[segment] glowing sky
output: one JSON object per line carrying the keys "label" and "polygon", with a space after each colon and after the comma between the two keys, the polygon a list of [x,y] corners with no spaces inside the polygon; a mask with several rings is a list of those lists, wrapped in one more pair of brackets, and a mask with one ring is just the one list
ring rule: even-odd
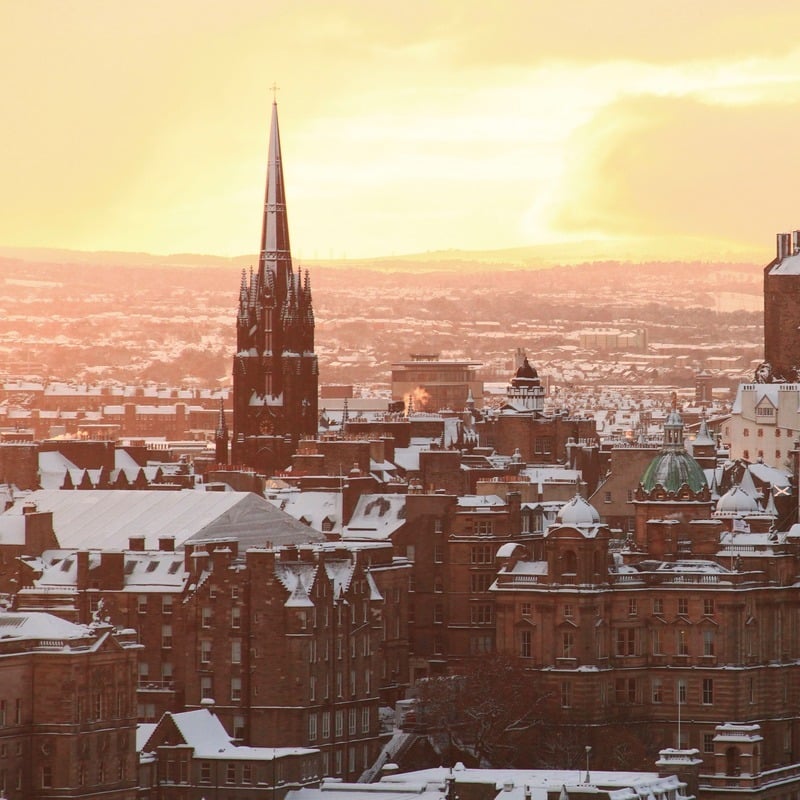
{"label": "glowing sky", "polygon": [[793,0],[603,0],[480,0],[157,0],[0,0],[0,198],[0,245],[237,255],[254,252],[259,240],[271,83],[280,85],[278,99],[293,251],[300,258],[363,257],[454,248],[491,249],[587,240],[626,242],[641,256],[735,254],[768,261],[776,232],[800,226],[797,196],[800,183],[800,4]]}

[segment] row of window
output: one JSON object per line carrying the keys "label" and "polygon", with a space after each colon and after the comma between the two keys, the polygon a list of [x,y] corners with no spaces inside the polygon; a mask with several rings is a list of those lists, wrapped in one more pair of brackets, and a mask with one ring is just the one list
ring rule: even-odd
{"label": "row of window", "polygon": [[[638,628],[623,628],[617,630],[614,640],[615,657],[643,656],[643,639],[646,632]],[[577,657],[576,642],[576,635],[574,631],[561,631],[560,658],[571,659]],[[532,647],[533,635],[531,630],[521,630],[519,634],[519,644],[518,651],[521,658],[532,658]],[[705,629],[702,633],[702,656],[711,657],[716,655],[715,635],[716,631],[712,629]],[[675,645],[674,656],[690,656],[689,639],[685,630],[675,631]],[[664,655],[662,644],[662,630],[655,629],[650,631],[653,655]],[[601,636],[596,639],[598,658],[605,658],[605,639]]]}
{"label": "row of window", "polygon": [[[690,617],[690,602],[688,597],[680,597],[676,599],[675,611],[677,616]],[[702,616],[707,617],[714,617],[716,612],[715,601],[713,597],[705,597],[702,601]],[[652,598],[651,604],[652,614],[656,616],[665,616],[665,604],[663,598]],[[639,598],[630,597],[628,601],[627,613],[629,617],[639,616],[640,608]],[[570,620],[575,619],[575,607],[571,604],[562,605],[563,618]],[[520,606],[520,613],[523,618],[530,618],[532,614],[532,603],[523,601]],[[487,575],[490,585],[494,575]]]}
{"label": "row of window", "polygon": [[[358,734],[358,724],[359,716],[357,708],[349,708],[345,716],[345,710],[337,710],[333,715],[335,738],[340,738],[344,735],[346,715],[348,724],[347,729],[348,735],[352,736]],[[321,739],[325,741],[331,737],[331,712],[325,711],[318,714],[314,712],[310,713],[308,719],[308,739],[312,742],[317,741],[318,729],[318,720],[320,724]],[[366,734],[370,733],[371,712],[369,706],[361,708],[361,733]]]}
{"label": "row of window", "polygon": [[[645,702],[644,691],[647,684],[646,679],[634,678],[617,678],[613,684],[613,700],[616,705],[640,705]],[[699,686],[700,694],[699,699],[703,705],[714,705],[714,678],[703,678]],[[663,704],[664,700],[664,682],[660,677],[649,680],[650,696],[650,703],[655,704]],[[573,683],[569,681],[562,681],[560,688],[561,708],[569,708],[573,707]],[[686,704],[688,700],[688,682],[684,679],[678,679],[674,685],[674,700],[679,704]],[[600,700],[602,705],[607,705],[609,700],[609,686],[601,682],[600,687],[601,696]]]}

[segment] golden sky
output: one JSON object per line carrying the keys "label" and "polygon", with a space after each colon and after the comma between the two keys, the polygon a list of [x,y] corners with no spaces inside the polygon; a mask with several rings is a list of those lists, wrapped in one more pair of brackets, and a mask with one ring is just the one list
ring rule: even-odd
{"label": "golden sky", "polygon": [[800,4],[795,0],[480,0],[23,0],[0,0],[0,95],[4,108],[0,133],[0,245],[232,255],[253,253],[259,239],[272,82],[279,84],[278,99],[293,251],[300,259],[377,256],[447,249],[493,249],[590,241],[618,244],[637,256],[771,259],[775,232],[800,226]]}

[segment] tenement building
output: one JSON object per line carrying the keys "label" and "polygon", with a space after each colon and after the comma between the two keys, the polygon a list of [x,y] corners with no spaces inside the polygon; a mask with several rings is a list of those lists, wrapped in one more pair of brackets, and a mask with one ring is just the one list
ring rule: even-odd
{"label": "tenement building", "polygon": [[233,422],[232,463],[246,465],[266,474],[271,474],[287,465],[300,436],[316,434],[318,415],[318,364],[314,349],[314,316],[308,272],[303,276],[293,270],[278,124],[277,105],[273,102],[264,211],[258,269],[249,276],[242,274],[237,321],[237,349],[233,364]]}
{"label": "tenement building", "polygon": [[52,550],[21,564],[16,604],[27,609],[47,609],[79,623],[97,617],[136,631],[143,646],[136,662],[138,712],[142,720],[156,722],[164,713],[200,708],[213,700],[216,716],[237,743],[257,747],[309,747],[319,749],[322,773],[355,780],[374,761],[381,748],[378,708],[395,702],[407,689],[408,659],[407,613],[408,560],[395,558],[391,547],[385,543],[303,544],[279,548],[250,546],[244,553],[237,537],[185,542],[179,552],[165,536],[158,551],[146,551],[137,539],[124,551]]}

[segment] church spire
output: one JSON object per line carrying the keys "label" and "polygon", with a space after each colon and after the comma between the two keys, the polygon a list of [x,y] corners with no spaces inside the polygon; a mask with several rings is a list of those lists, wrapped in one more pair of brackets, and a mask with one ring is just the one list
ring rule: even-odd
{"label": "church spire", "polygon": [[259,268],[259,283],[265,285],[265,272],[271,271],[275,279],[275,288],[277,307],[281,307],[285,298],[288,278],[292,271],[287,211],[286,204],[277,108],[277,103],[273,99],[268,154],[268,162]]}

